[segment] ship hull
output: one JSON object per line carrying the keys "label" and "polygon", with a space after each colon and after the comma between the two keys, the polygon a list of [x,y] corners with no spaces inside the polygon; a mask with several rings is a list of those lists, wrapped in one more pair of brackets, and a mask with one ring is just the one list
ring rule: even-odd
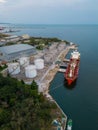
{"label": "ship hull", "polygon": [[76,66],[73,71],[73,75],[71,77],[69,76],[70,70],[70,64],[72,64],[74,60],[71,59],[69,64],[67,68],[64,76],[67,82],[67,86],[68,84],[69,86],[73,84],[76,80],[78,77],[79,66],[80,60],[79,59],[74,62],[76,62]]}
{"label": "ship hull", "polygon": [[70,85],[76,80],[69,79],[65,79],[67,80],[67,84]]}
{"label": "ship hull", "polygon": [[75,79],[66,78],[65,76],[65,78],[67,85],[71,85],[76,81],[78,77],[73,78]]}

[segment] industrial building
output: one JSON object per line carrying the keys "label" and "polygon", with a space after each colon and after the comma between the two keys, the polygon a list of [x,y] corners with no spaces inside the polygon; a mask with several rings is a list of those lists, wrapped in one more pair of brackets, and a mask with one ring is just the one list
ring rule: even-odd
{"label": "industrial building", "polygon": [[24,40],[29,40],[30,38],[31,37],[27,34],[25,34],[20,37]]}
{"label": "industrial building", "polygon": [[3,61],[11,61],[19,59],[20,57],[29,56],[36,54],[36,48],[30,45],[26,44],[15,44],[17,45],[13,45],[0,47],[0,60]]}
{"label": "industrial building", "polygon": [[16,35],[10,35],[12,36],[5,37],[6,42],[15,42],[20,40],[20,37]]}

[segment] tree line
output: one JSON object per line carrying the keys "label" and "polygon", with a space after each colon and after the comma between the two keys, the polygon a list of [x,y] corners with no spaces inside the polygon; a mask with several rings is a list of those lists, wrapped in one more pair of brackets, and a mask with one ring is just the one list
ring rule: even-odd
{"label": "tree line", "polygon": [[56,109],[57,109],[56,105],[54,103],[50,102],[44,97],[42,93],[39,94],[38,91],[38,87],[35,81],[33,81],[31,85],[28,85],[23,82],[24,81],[19,81],[16,79],[9,76],[7,77],[3,77],[0,73],[0,130],[47,130],[52,130],[51,125],[51,123],[53,119],[54,118],[52,112],[51,114],[51,110]]}

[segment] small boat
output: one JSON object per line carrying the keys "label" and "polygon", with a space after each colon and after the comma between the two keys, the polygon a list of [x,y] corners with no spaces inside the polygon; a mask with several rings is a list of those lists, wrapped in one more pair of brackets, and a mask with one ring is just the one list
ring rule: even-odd
{"label": "small boat", "polygon": [[67,125],[67,130],[72,130],[72,119],[69,119]]}

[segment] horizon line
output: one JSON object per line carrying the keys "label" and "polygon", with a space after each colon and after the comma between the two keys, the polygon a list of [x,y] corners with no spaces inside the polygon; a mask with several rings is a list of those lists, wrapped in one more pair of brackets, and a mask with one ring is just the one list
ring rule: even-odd
{"label": "horizon line", "polygon": [[26,24],[35,25],[98,25],[98,23],[14,23],[10,22],[4,23],[6,22],[0,22],[0,24],[21,24],[28,25]]}

